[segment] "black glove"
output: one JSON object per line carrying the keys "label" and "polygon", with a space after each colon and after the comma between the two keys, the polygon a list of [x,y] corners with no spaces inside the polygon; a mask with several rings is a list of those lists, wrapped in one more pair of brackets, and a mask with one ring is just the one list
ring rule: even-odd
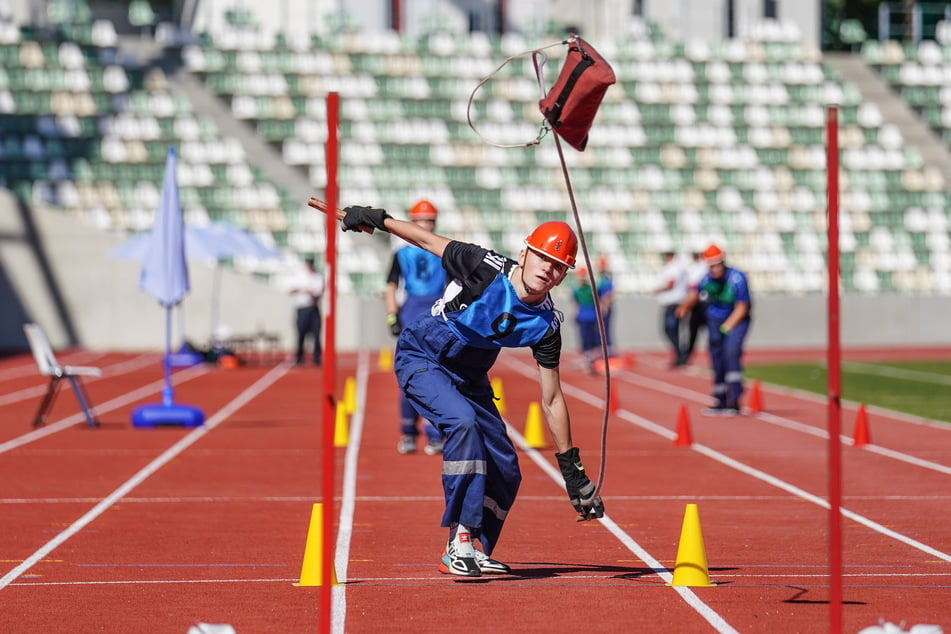
{"label": "black glove", "polygon": [[343,231],[360,231],[364,228],[374,228],[383,231],[388,231],[384,224],[384,220],[392,217],[384,210],[370,207],[356,206],[349,206],[344,209],[346,215],[343,221]]}
{"label": "black glove", "polygon": [[400,322],[399,318],[397,314],[387,314],[386,319],[387,326],[389,327],[390,331],[393,336],[398,336],[402,330],[402,326]]}
{"label": "black glove", "polygon": [[588,501],[596,489],[585,473],[580,459],[579,450],[573,447],[564,453],[555,453],[556,458],[565,481],[565,486],[571,504],[580,515],[580,520],[585,520],[604,517],[604,505],[599,495]]}

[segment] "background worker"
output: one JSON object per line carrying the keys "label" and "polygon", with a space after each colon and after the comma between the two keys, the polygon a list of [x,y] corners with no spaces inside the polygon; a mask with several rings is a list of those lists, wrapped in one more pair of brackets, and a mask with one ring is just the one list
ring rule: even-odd
{"label": "background worker", "polygon": [[611,311],[613,303],[613,281],[607,266],[607,260],[603,256],[598,260],[597,292],[597,299],[591,288],[587,270],[583,268],[576,269],[577,281],[572,293],[576,308],[576,322],[585,366],[589,372],[596,373],[601,355],[601,342],[595,301],[599,302],[604,326],[608,357],[613,356],[613,350],[611,332]]}
{"label": "background worker", "polygon": [[[394,253],[384,293],[384,299],[387,315],[387,324],[392,334],[398,337],[404,325],[408,325],[421,315],[429,314],[434,303],[441,297],[446,284],[446,276],[439,257],[415,245],[405,244]],[[400,454],[415,453],[417,445],[419,415],[401,391],[399,399],[400,437],[397,448]],[[434,231],[438,214],[436,207],[427,200],[420,200],[409,211],[409,220],[429,232]],[[427,420],[424,429],[428,440],[423,450],[429,455],[436,455],[443,451],[442,434]]]}
{"label": "background worker", "polygon": [[[683,353],[684,364],[688,364],[695,348],[698,337],[706,323],[706,306],[702,300],[698,300],[697,304],[692,307],[686,317],[681,320],[681,346]],[[687,266],[687,288],[688,292],[697,290],[701,281],[709,269],[700,251],[693,251],[691,261]],[[682,328],[685,321],[687,328]]]}
{"label": "background worker", "polygon": [[316,271],[314,257],[309,256],[304,259],[304,269],[292,277],[289,290],[295,310],[295,322],[297,334],[297,341],[295,359],[297,365],[302,365],[304,361],[304,350],[307,338],[312,338],[313,344],[313,364],[318,366],[322,364],[321,327],[320,301],[324,290],[324,283],[323,276]]}
{"label": "background worker", "polygon": [[680,332],[681,328],[681,318],[677,313],[677,309],[687,296],[687,277],[686,270],[673,251],[665,251],[663,255],[664,263],[660,273],[659,283],[653,292],[661,308],[661,330],[672,348],[673,356],[669,366],[678,367],[685,365],[686,357],[684,348],[681,344]]}
{"label": "background worker", "polygon": [[726,266],[724,253],[717,245],[710,245],[703,253],[703,257],[709,268],[696,291],[692,291],[678,309],[678,315],[682,317],[700,300],[705,301],[709,351],[714,373],[713,386],[714,406],[703,411],[707,415],[738,415],[740,411],[740,401],[743,391],[742,359],[743,345],[751,323],[751,296],[746,275],[740,270]]}
{"label": "background worker", "polygon": [[595,303],[597,301],[589,280],[587,269],[580,268],[576,270],[577,281],[571,293],[576,307],[575,320],[578,331],[581,349],[586,369],[591,373],[595,373],[595,359],[599,357],[600,338]]}
{"label": "background worker", "polygon": [[[431,313],[406,326],[399,336],[394,363],[399,384],[418,412],[435,424],[446,437],[442,474],[446,504],[441,526],[449,528],[449,539],[438,570],[463,577],[510,573],[509,567],[491,557],[521,482],[518,455],[495,404],[488,374],[503,348],[531,348],[537,365],[542,409],[557,451],[556,456],[571,504],[584,520],[604,516],[604,507],[582,465],[578,449],[573,446],[569,413],[560,382],[561,320],[549,292],[564,280],[577,255],[577,237],[565,222],[546,222],[536,228],[526,239],[516,261],[473,244],[451,240],[406,221],[394,220],[385,210],[347,206],[342,222],[346,231],[369,227],[389,232],[440,257],[451,282]],[[473,546],[481,542],[482,552]]]}
{"label": "background worker", "polygon": [[612,332],[612,319],[614,303],[614,291],[613,276],[609,266],[608,258],[602,253],[597,260],[597,266],[598,276],[597,281],[598,293],[604,326],[608,357],[613,357],[614,355]]}

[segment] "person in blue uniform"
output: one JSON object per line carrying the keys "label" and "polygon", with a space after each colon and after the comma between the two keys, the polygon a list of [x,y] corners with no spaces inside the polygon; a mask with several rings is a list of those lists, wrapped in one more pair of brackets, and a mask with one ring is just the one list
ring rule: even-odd
{"label": "person in blue uniform", "polygon": [[577,271],[577,284],[572,291],[572,296],[576,306],[575,319],[577,324],[580,343],[585,366],[590,373],[595,373],[595,360],[600,358],[600,348],[601,342],[597,314],[595,293],[592,289],[586,269],[580,267]]}
{"label": "person in blue uniform", "polygon": [[608,259],[603,253],[597,260],[597,268],[600,278],[598,282],[598,294],[601,305],[602,315],[604,325],[607,353],[610,358],[615,356],[612,333],[612,320],[614,301],[614,292],[613,275],[610,269]]}
{"label": "person in blue uniform", "polygon": [[[394,253],[384,293],[384,301],[387,312],[387,325],[393,335],[398,337],[404,326],[410,324],[421,315],[430,313],[431,306],[441,297],[446,284],[446,276],[439,257],[415,245],[407,244],[402,246]],[[402,454],[415,453],[417,445],[419,414],[401,391],[399,399],[400,435],[397,447],[398,452]],[[435,229],[438,213],[436,207],[427,200],[419,200],[409,211],[410,221],[431,232]],[[427,440],[424,450],[428,455],[437,455],[443,451],[443,435],[427,420],[424,427]]]}
{"label": "person in blue uniform", "polygon": [[393,365],[400,386],[419,414],[433,423],[445,437],[442,471],[445,507],[441,525],[449,529],[447,545],[439,565],[440,572],[470,578],[511,572],[509,567],[491,557],[519,489],[521,477],[516,451],[496,406],[488,374],[502,348],[530,348],[537,363],[542,409],[557,451],[556,456],[571,504],[583,520],[603,517],[604,505],[584,469],[578,448],[573,445],[570,418],[559,376],[562,313],[555,308],[550,293],[574,266],[578,246],[576,234],[566,222],[543,222],[527,238],[516,260],[473,244],[452,240],[405,221],[394,219],[382,209],[352,206],[344,209],[343,230],[370,228],[387,231],[440,257],[450,283],[429,316],[421,317],[400,331]]}
{"label": "person in blue uniform", "polygon": [[726,266],[724,253],[717,245],[710,245],[703,253],[703,257],[710,270],[702,279],[696,290],[691,290],[687,298],[677,309],[678,317],[683,318],[699,302],[705,302],[705,314],[708,331],[708,347],[714,374],[713,385],[714,406],[703,411],[707,415],[740,415],[740,401],[744,390],[742,362],[743,346],[751,324],[752,312],[752,299],[746,275],[741,270]]}

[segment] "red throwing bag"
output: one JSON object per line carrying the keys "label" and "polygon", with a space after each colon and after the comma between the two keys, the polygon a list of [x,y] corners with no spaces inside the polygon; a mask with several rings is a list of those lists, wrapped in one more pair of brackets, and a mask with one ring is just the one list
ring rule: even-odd
{"label": "red throwing bag", "polygon": [[555,132],[573,147],[580,151],[585,149],[588,139],[588,133],[607,88],[616,82],[614,71],[605,59],[588,43],[576,35],[571,35],[567,56],[557,79],[545,98],[539,101],[540,110]]}

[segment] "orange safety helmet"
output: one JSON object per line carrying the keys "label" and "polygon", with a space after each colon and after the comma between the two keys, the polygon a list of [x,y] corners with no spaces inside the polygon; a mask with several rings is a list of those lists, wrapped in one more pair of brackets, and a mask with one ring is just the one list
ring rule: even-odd
{"label": "orange safety helmet", "polygon": [[410,220],[436,220],[438,212],[435,206],[427,200],[420,200],[410,209],[409,216]]}
{"label": "orange safety helmet", "polygon": [[526,247],[539,254],[548,257],[564,264],[570,268],[574,268],[578,246],[577,238],[574,231],[567,223],[559,221],[550,221],[540,224],[525,240]]}
{"label": "orange safety helmet", "polygon": [[718,264],[724,262],[724,253],[716,244],[711,244],[702,254],[705,261],[708,265]]}

